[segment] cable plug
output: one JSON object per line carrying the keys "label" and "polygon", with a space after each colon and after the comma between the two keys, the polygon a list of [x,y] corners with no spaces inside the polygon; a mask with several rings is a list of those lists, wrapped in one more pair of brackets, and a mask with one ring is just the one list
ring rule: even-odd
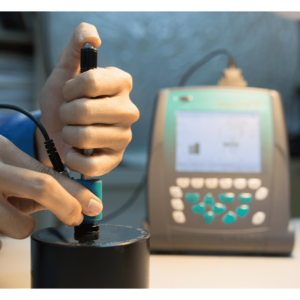
{"label": "cable plug", "polygon": [[224,69],[222,78],[218,83],[219,86],[238,86],[243,87],[247,86],[247,81],[244,80],[242,74],[242,70],[238,68],[236,68],[234,63],[230,62],[230,67],[226,69]]}
{"label": "cable plug", "polygon": [[53,166],[53,169],[58,172],[68,177],[70,177],[68,172],[64,165],[63,164],[59,155],[54,144],[53,140],[47,140],[44,142],[46,150],[48,154],[48,156]]}

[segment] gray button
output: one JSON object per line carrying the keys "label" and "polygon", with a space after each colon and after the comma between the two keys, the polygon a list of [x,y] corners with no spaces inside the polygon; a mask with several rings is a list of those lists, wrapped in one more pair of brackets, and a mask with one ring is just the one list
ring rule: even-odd
{"label": "gray button", "polygon": [[217,188],[218,184],[218,180],[219,182],[218,178],[208,178],[205,180],[205,184],[207,188],[212,189],[213,189]]}
{"label": "gray button", "polygon": [[246,186],[247,182],[245,178],[236,178],[238,179],[234,179],[234,183],[233,183],[235,188],[238,189],[242,189],[246,188]]}
{"label": "gray button", "polygon": [[192,178],[191,181],[191,186],[196,189],[199,189],[203,187],[204,183],[204,178]]}
{"label": "gray button", "polygon": [[264,212],[258,211],[260,212],[257,212],[253,215],[252,220],[252,224],[255,225],[259,225],[263,223],[265,221],[266,215]]}
{"label": "gray button", "polygon": [[233,180],[230,178],[222,178],[220,179],[220,183],[219,183],[221,188],[224,189],[229,189],[233,186],[232,185]]}
{"label": "gray button", "polygon": [[172,197],[177,198],[182,198],[183,194],[181,188],[177,186],[171,186],[169,189],[169,191]]}
{"label": "gray button", "polygon": [[187,188],[190,184],[190,180],[189,178],[181,177],[176,179],[176,183],[179,187],[183,188]]}
{"label": "gray button", "polygon": [[255,193],[255,199],[258,200],[262,200],[266,199],[266,196],[267,198],[269,192],[268,188],[264,187],[262,187],[258,189]]}
{"label": "gray button", "polygon": [[184,204],[182,200],[180,199],[173,198],[175,199],[171,199],[171,205],[174,210],[184,210]]}
{"label": "gray button", "polygon": [[181,223],[181,224],[186,222],[186,219],[184,213],[181,211],[174,211],[172,212],[173,220],[177,223]]}
{"label": "gray button", "polygon": [[250,178],[252,179],[248,179],[248,187],[251,189],[255,190],[261,187],[262,182],[261,179],[257,178]]}

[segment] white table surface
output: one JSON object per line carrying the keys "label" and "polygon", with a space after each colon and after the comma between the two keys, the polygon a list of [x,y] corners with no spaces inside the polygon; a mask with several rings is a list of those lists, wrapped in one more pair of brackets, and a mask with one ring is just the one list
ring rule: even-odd
{"label": "white table surface", "polygon": [[[151,255],[150,262],[150,288],[300,288],[300,219],[295,219],[294,221],[296,232],[296,241],[293,252],[291,257],[271,257],[249,256],[229,256],[207,255]],[[20,240],[15,240],[5,237],[0,237],[2,241],[2,248],[0,252],[0,288],[30,288],[30,239]]]}

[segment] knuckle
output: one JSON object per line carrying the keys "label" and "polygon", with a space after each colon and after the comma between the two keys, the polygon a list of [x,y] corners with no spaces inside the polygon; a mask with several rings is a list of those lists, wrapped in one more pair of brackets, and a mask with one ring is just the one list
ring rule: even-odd
{"label": "knuckle", "polygon": [[130,91],[132,90],[133,82],[132,76],[128,73],[123,71],[123,77],[122,75],[123,79],[122,77],[123,81],[122,79],[123,86],[124,88]]}
{"label": "knuckle", "polygon": [[130,101],[131,104],[130,107],[128,114],[128,117],[131,123],[131,124],[137,121],[138,121],[138,120],[140,116],[140,112],[136,105]]}
{"label": "knuckle", "polygon": [[93,141],[93,130],[91,129],[92,128],[88,126],[86,127],[80,127],[78,131],[77,143],[80,149],[81,148],[86,149],[89,147],[89,143],[92,139]]}
{"label": "knuckle", "polygon": [[87,118],[90,114],[90,104],[87,102],[89,101],[76,101],[74,104],[74,116],[78,124],[83,124],[86,122]]}
{"label": "knuckle", "polygon": [[86,96],[91,96],[91,97],[95,96],[94,94],[94,90],[97,85],[98,81],[97,79],[96,72],[92,70],[90,70],[88,71],[83,73],[82,79],[83,81],[83,92],[84,92]]}
{"label": "knuckle", "polygon": [[50,194],[54,187],[55,183],[55,179],[51,176],[47,174],[40,174],[38,178],[37,176],[33,181],[33,187],[35,192],[38,197],[45,198],[49,197]]}

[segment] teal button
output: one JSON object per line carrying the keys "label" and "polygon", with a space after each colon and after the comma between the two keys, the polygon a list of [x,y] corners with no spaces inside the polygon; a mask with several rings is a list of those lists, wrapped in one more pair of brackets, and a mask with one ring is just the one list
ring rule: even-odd
{"label": "teal button", "polygon": [[186,197],[186,201],[190,203],[194,203],[198,201],[200,196],[199,193],[188,193],[184,196]]}
{"label": "teal button", "polygon": [[237,218],[236,214],[232,211],[230,211],[224,215],[222,219],[222,222],[225,224],[231,224],[235,222]]}
{"label": "teal button", "polygon": [[204,220],[207,224],[208,224],[212,223],[214,219],[214,213],[211,211],[206,212],[203,216]]}
{"label": "teal button", "polygon": [[213,212],[216,214],[221,214],[226,211],[227,207],[226,209],[226,206],[220,203],[216,203],[213,207]]}
{"label": "teal button", "polygon": [[195,205],[191,207],[192,211],[198,214],[201,214],[205,212],[205,205],[202,201],[201,203]]}
{"label": "teal button", "polygon": [[204,200],[203,200],[206,205],[213,205],[215,201],[214,202],[214,198],[212,194],[211,193],[207,193],[204,197]]}
{"label": "teal button", "polygon": [[224,203],[232,203],[235,199],[235,194],[233,193],[221,193],[223,194],[219,194],[219,200]]}
{"label": "teal button", "polygon": [[236,208],[236,212],[239,217],[245,217],[248,213],[250,209],[250,207],[248,205],[244,204]]}
{"label": "teal button", "polygon": [[253,197],[251,193],[240,193],[238,197],[240,202],[243,203],[247,204],[251,202]]}

